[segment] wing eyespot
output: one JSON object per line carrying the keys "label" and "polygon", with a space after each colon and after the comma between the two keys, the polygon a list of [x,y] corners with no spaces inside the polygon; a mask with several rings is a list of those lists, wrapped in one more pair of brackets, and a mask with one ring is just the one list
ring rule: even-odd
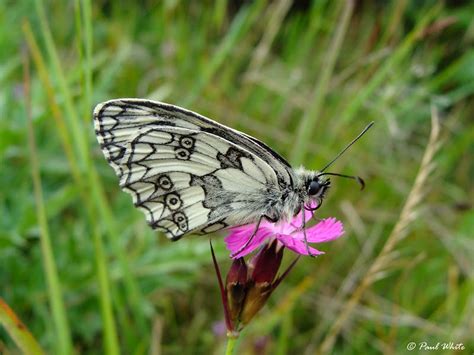
{"label": "wing eyespot", "polygon": [[159,186],[163,189],[166,190],[170,190],[173,186],[173,184],[170,178],[166,175],[163,175],[159,177],[158,182]]}
{"label": "wing eyespot", "polygon": [[189,160],[191,155],[191,153],[188,149],[182,148],[178,148],[176,149],[175,150],[175,155],[178,160]]}
{"label": "wing eyespot", "polygon": [[177,225],[179,229],[183,232],[186,232],[188,229],[188,223],[186,215],[182,212],[177,212],[173,214],[173,220]]}
{"label": "wing eyespot", "polygon": [[195,140],[194,138],[187,136],[183,136],[182,138],[181,136],[179,143],[181,147],[186,149],[190,150],[194,148]]}
{"label": "wing eyespot", "polygon": [[171,193],[167,195],[166,194],[165,200],[166,206],[171,210],[178,210],[182,205],[182,201],[177,193]]}

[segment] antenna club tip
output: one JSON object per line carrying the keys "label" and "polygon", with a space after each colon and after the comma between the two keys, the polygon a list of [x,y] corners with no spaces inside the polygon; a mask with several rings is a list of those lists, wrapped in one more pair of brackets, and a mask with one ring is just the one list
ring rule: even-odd
{"label": "antenna club tip", "polygon": [[365,182],[361,177],[355,176],[356,181],[358,182],[361,187],[360,189],[361,191],[364,190],[365,186]]}

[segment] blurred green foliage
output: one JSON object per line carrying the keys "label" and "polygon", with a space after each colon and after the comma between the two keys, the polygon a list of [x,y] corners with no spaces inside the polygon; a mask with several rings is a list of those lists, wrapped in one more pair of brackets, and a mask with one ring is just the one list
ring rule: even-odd
{"label": "blurred green foliage", "polygon": [[[301,260],[239,342],[240,351],[271,353],[314,353],[327,336],[330,326],[381,249],[394,226],[417,173],[430,131],[431,108],[441,112],[442,142],[414,219],[383,274],[366,291],[338,335],[333,353],[404,353],[407,342],[461,342],[473,352],[473,298],[474,104],[474,4],[469,1],[323,1],[293,2],[285,0],[243,2],[129,1],[39,1],[0,2],[0,295],[15,311],[49,353],[73,352],[79,353],[148,353],[150,348],[168,353],[209,353],[222,350],[226,338],[214,331],[223,316],[206,237],[190,237],[174,244],[147,228],[143,215],[133,208],[130,197],[120,191],[116,177],[104,160],[94,136],[91,115],[94,104],[116,97],[143,97],[181,105],[261,139],[293,162],[315,169],[324,165],[372,119],[377,125],[332,167],[334,171],[366,177],[367,188],[362,194],[351,181],[336,180],[318,217],[335,216],[345,222],[346,238],[324,246],[325,257]],[[40,224],[41,201],[35,200],[31,160],[38,162],[51,255],[45,237],[45,226]],[[27,107],[30,102],[37,156],[29,151]],[[230,264],[220,235],[212,239],[223,268]],[[0,350],[16,348],[4,329],[0,329]],[[25,57],[30,64],[29,99],[24,84]]]}

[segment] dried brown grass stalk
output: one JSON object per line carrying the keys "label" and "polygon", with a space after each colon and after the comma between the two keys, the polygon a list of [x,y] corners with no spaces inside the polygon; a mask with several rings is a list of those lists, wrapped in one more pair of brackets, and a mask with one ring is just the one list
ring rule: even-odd
{"label": "dried brown grass stalk", "polygon": [[349,300],[345,303],[342,309],[319,348],[318,353],[327,354],[332,350],[334,343],[344,324],[352,314],[356,306],[359,302],[364,292],[372,283],[378,279],[392,259],[392,253],[395,249],[397,245],[407,234],[406,232],[407,228],[417,215],[417,208],[422,200],[425,191],[424,187],[430,174],[434,169],[433,159],[440,146],[440,129],[438,113],[433,107],[431,118],[432,123],[430,137],[423,156],[417,176],[402,210],[399,218],[381,251],[365,274]]}

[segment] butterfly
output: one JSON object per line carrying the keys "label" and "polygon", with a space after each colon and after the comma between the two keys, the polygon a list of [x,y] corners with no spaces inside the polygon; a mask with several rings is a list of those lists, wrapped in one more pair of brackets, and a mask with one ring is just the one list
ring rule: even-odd
{"label": "butterfly", "polygon": [[170,240],[177,240],[190,233],[205,234],[234,226],[257,222],[257,228],[263,218],[273,222],[291,220],[302,208],[309,209],[315,205],[320,206],[330,186],[329,174],[356,179],[363,186],[363,180],[357,177],[324,172],[326,168],[366,131],[370,125],[335,158],[320,171],[313,171],[302,168],[295,169],[280,155],[264,143],[255,138],[191,111],[169,104],[141,99],[115,99],[97,105],[94,111],[95,132],[103,154],[120,180],[120,187],[132,196],[134,205],[144,212],[148,224],[154,229],[163,231]]}

